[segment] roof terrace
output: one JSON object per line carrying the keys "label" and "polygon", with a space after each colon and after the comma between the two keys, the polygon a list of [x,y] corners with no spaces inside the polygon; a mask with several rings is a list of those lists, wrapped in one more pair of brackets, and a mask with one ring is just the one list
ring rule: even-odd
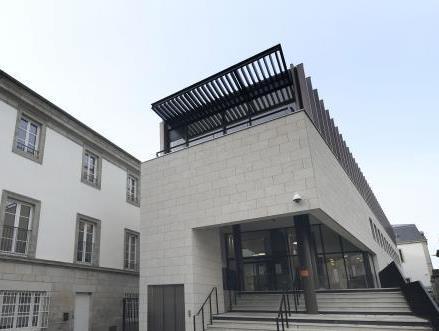
{"label": "roof terrace", "polygon": [[304,68],[302,64],[288,68],[280,45],[276,45],[222,71],[152,104],[152,109],[164,120],[164,149],[156,154],[158,156],[189,147],[205,141],[255,125],[272,119],[299,111],[304,111],[308,116],[350,179],[394,242],[396,237],[389,222],[338,128],[335,124],[319,95],[317,90],[312,87],[311,78],[305,76]]}

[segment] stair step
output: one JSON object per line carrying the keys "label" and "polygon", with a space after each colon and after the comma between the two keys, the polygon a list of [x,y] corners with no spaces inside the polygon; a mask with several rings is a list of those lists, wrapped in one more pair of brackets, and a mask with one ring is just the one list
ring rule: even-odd
{"label": "stair step", "polygon": [[[310,323],[293,323],[289,325],[288,330],[309,331],[360,331],[358,330],[365,331],[432,331],[432,327],[420,326],[396,326],[362,325],[340,324]],[[253,330],[264,331],[276,331],[277,329],[275,324],[271,325],[262,325],[258,323],[246,324],[238,324],[234,323],[220,324],[215,323],[207,328],[207,330],[224,331],[249,331]]]}
{"label": "stair step", "polygon": [[[414,316],[400,316],[367,314],[357,315],[317,314],[315,315],[305,314],[293,314],[290,318],[289,330],[341,330],[345,331],[362,330],[372,330],[376,331],[381,330],[432,330],[428,322],[421,318]],[[208,328],[216,331],[231,330],[235,331],[246,330],[276,330],[275,318],[278,314],[268,313],[236,313],[232,312],[214,316],[214,323]]]}

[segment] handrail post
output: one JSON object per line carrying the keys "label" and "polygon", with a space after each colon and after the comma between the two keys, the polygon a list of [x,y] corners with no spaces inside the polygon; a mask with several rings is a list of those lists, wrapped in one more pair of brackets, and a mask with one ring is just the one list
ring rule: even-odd
{"label": "handrail post", "polygon": [[216,305],[216,309],[218,315],[219,313],[219,309],[218,296],[218,292],[217,287],[213,288],[215,289]]}
{"label": "handrail post", "polygon": [[212,324],[212,307],[211,296],[209,296],[209,305],[210,309],[209,313],[210,319],[210,324]]}
{"label": "handrail post", "polygon": [[298,300],[296,291],[294,290],[293,294],[294,298],[295,311],[297,314],[298,310]]}
{"label": "handrail post", "polygon": [[205,331],[205,328],[204,323],[205,325],[204,316],[204,306],[202,306],[202,327],[203,331]]}
{"label": "handrail post", "polygon": [[194,331],[196,331],[196,316],[194,313],[193,318],[193,327]]}

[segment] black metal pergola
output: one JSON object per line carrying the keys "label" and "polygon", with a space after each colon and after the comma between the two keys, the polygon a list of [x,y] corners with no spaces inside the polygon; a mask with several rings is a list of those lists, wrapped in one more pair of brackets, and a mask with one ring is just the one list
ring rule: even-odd
{"label": "black metal pergola", "polygon": [[225,128],[229,125],[250,119],[254,116],[294,101],[293,79],[285,61],[283,53],[280,45],[276,45],[239,63],[152,104],[152,108],[164,121],[170,130],[177,130],[186,140],[220,128]]}

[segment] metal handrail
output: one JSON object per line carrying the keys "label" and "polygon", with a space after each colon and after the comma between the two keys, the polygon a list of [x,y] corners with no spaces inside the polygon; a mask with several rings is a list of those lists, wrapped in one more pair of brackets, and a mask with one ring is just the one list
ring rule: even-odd
{"label": "metal handrail", "polygon": [[39,150],[38,150],[34,148],[30,146],[32,145],[27,145],[19,141],[17,141],[17,146],[16,144],[17,149],[22,150],[20,151],[26,152],[33,155],[33,156],[38,157],[39,155]]}
{"label": "metal handrail", "polygon": [[289,303],[288,294],[284,293],[282,295],[280,304],[277,317],[276,318],[276,323],[277,331],[280,331],[280,326],[282,327],[282,331],[285,331],[285,326],[289,329],[289,325],[288,316],[291,315]]}
{"label": "metal handrail", "polygon": [[294,308],[294,312],[297,313],[299,308],[301,291],[300,288],[300,278],[297,274],[292,284],[292,290],[286,290],[282,295],[277,316],[276,319],[276,323],[277,331],[285,330],[285,325],[288,329],[289,323],[288,317],[291,316],[292,312],[289,295],[292,294],[293,296]]}
{"label": "metal handrail", "polygon": [[[171,147],[169,147],[169,152],[176,151],[177,148],[179,150],[189,146],[187,145],[190,143],[194,143],[200,140],[206,139],[213,140],[215,135],[222,133],[224,135],[224,128],[218,128],[220,129],[213,130],[204,134],[200,136],[195,136],[189,140]],[[288,101],[284,104],[280,104],[275,107],[271,109],[268,109],[261,114],[254,115],[249,117],[252,121],[259,120],[272,115],[290,110],[291,113],[300,111],[288,106],[292,101]],[[243,120],[237,123],[229,125],[226,129],[230,130],[250,122]],[[160,157],[168,152],[164,149],[156,152],[156,157]],[[274,109],[274,111],[270,111]]]}
{"label": "metal handrail", "polygon": [[218,297],[218,292],[216,287],[213,287],[206,299],[197,313],[193,315],[193,327],[194,331],[196,331],[196,317],[200,315],[201,312],[202,322],[202,330],[205,331],[205,319],[204,310],[207,303],[209,302],[209,324],[212,324],[212,315],[213,317],[212,310],[212,295],[215,291],[216,314],[220,313],[219,312]]}

